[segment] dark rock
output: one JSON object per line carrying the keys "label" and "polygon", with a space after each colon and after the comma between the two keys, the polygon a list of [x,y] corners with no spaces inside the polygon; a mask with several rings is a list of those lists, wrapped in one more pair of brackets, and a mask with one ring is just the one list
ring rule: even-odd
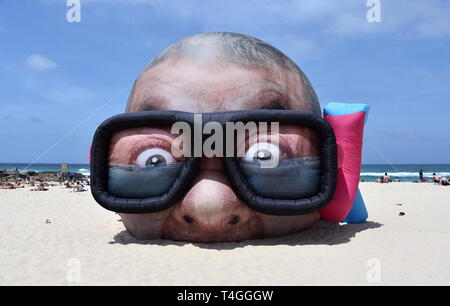
{"label": "dark rock", "polygon": [[38,172],[36,176],[35,177],[36,180],[44,181],[45,180],[57,180],[57,172]]}
{"label": "dark rock", "polygon": [[73,173],[75,181],[76,180],[84,180],[85,178],[85,176],[83,174],[79,173]]}

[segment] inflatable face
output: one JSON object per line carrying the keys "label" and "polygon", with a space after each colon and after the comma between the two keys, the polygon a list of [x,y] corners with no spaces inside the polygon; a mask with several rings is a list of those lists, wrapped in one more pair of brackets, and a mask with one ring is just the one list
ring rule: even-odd
{"label": "inflatable face", "polygon": [[[319,219],[319,212],[331,205],[334,212],[353,207],[352,194],[342,202],[334,197],[337,178],[342,168],[338,168],[336,141],[332,126],[317,113],[305,94],[305,88],[310,85],[300,75],[285,67],[259,67],[227,61],[208,44],[188,48],[184,55],[158,60],[139,77],[129,100],[126,114],[109,119],[99,127],[94,138],[91,169],[93,194],[96,200],[106,208],[120,213],[126,228],[139,239],[164,238],[197,242],[220,241],[239,241],[247,239],[280,236],[299,231],[312,225]],[[227,133],[226,125],[253,122],[256,126],[239,139],[236,132]],[[180,134],[173,124],[180,124],[191,132]],[[196,125],[195,114],[199,114],[201,123]],[[260,123],[266,123],[271,128],[261,128]],[[272,123],[278,123],[278,128],[272,128]]]}

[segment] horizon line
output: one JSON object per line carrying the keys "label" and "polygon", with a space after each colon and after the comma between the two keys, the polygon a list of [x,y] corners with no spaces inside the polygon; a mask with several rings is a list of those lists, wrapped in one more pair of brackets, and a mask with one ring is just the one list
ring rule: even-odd
{"label": "horizon line", "polygon": [[[450,163],[446,163],[432,162],[433,163],[427,162],[416,162],[412,163],[408,162],[410,163],[390,163],[393,165],[450,165]],[[39,163],[34,163],[33,165],[51,164],[51,165],[72,164],[90,164],[90,162],[43,162]],[[29,164],[29,162],[0,162],[0,164]],[[360,165],[391,165],[388,163],[363,163]]]}

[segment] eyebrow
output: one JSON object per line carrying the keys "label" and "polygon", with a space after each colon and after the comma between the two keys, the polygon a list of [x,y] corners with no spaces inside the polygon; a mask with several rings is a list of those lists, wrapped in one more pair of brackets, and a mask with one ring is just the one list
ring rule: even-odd
{"label": "eyebrow", "polygon": [[139,112],[148,111],[160,110],[160,108],[156,106],[155,107],[155,102],[156,102],[160,99],[158,98],[153,97],[149,96],[151,97],[147,97],[141,102],[139,102],[137,106],[135,111]]}
{"label": "eyebrow", "polygon": [[[247,100],[245,104],[249,107],[251,103],[250,109],[258,109],[281,110],[286,110],[287,102],[289,98],[285,95],[279,91],[275,89],[267,89],[261,91],[254,95],[246,97],[245,100]],[[151,111],[164,109],[157,106],[165,105],[167,101],[163,98],[159,96],[154,96],[150,94],[149,96],[145,97],[142,101],[138,103],[137,109],[135,111],[139,112],[146,111]],[[275,93],[275,96],[270,99],[264,99],[262,94],[266,92],[270,92]],[[276,82],[264,80],[267,82],[279,86]]]}
{"label": "eyebrow", "polygon": [[157,110],[159,109],[154,106],[155,105],[144,104],[143,107],[139,107],[139,111],[150,111]]}
{"label": "eyebrow", "polygon": [[270,101],[270,102],[260,107],[260,109],[264,109],[279,110],[285,110],[285,106],[284,108],[281,103],[278,99],[276,100]]}
{"label": "eyebrow", "polygon": [[[279,99],[276,99],[258,107],[258,109],[262,109],[279,110],[285,110],[286,108],[284,107]],[[151,111],[158,110],[160,109],[155,106],[150,104],[144,103],[142,103],[138,109],[137,111]]]}

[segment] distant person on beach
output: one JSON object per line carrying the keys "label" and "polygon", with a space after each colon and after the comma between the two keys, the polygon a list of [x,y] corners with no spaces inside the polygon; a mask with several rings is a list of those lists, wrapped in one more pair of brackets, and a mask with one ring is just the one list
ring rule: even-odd
{"label": "distant person on beach", "polygon": [[389,175],[387,174],[389,173],[385,173],[384,177],[383,178],[383,182],[386,183],[390,183],[392,181]]}
{"label": "distant person on beach", "polygon": [[424,182],[425,181],[423,173],[423,169],[422,168],[419,172],[419,180],[420,182]]}
{"label": "distant person on beach", "polygon": [[443,186],[447,186],[450,185],[449,180],[444,176],[439,179],[439,184]]}
{"label": "distant person on beach", "polygon": [[5,186],[0,187],[0,189],[15,189],[15,187],[12,183],[8,182],[4,185]]}
{"label": "distant person on beach", "polygon": [[74,192],[78,192],[87,191],[84,188],[84,187],[78,180],[76,184],[74,187],[73,193]]}
{"label": "distant person on beach", "polygon": [[437,173],[433,173],[432,178],[432,182],[435,183],[439,183],[440,179],[438,175],[435,174]]}
{"label": "distant person on beach", "polygon": [[59,172],[57,176],[59,184],[60,185],[62,185],[63,184],[65,179],[64,178],[64,174],[61,172]]}
{"label": "distant person on beach", "polygon": [[38,187],[32,189],[29,191],[47,191],[48,189],[49,188],[45,188],[45,186],[42,182]]}

